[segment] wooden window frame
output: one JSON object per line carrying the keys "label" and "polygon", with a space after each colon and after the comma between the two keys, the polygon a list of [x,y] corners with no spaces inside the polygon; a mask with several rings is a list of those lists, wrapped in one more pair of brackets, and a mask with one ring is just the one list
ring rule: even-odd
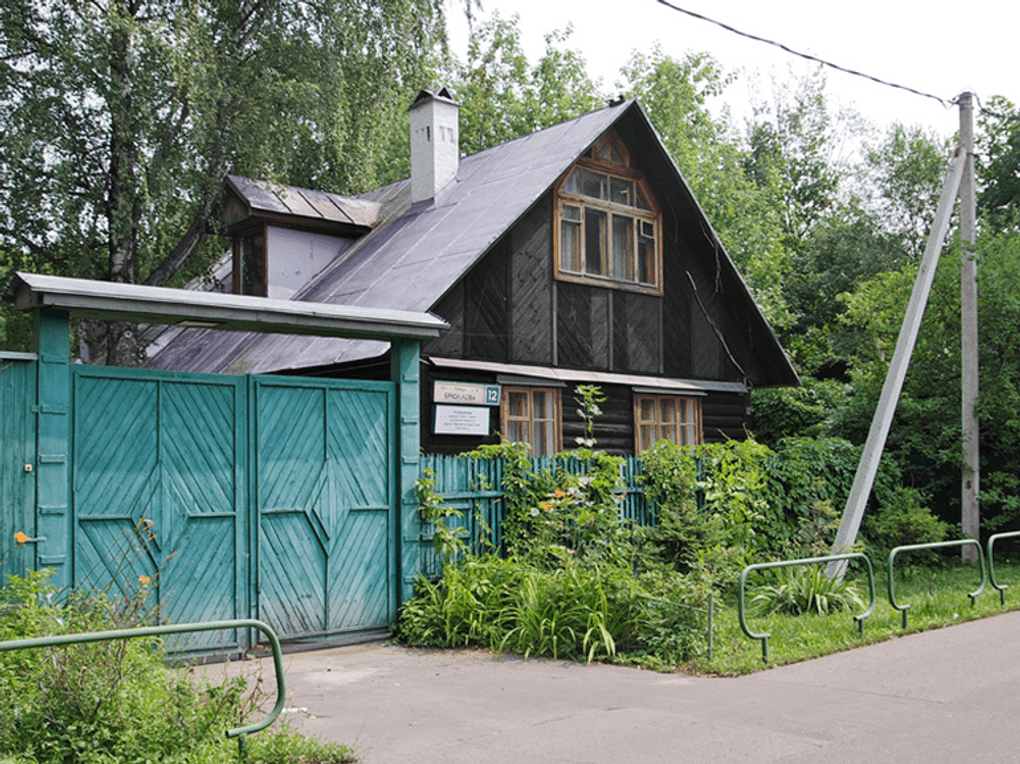
{"label": "wooden window frame", "polygon": [[[614,149],[629,166],[629,155],[621,141],[611,131],[606,134],[560,178],[554,189],[554,277],[559,280],[638,292],[659,296],[663,295],[662,258],[662,214],[644,176],[624,165],[596,158],[601,144],[612,140]],[[639,208],[635,198],[632,205],[597,198],[566,189],[571,178],[577,169],[593,171],[608,176],[606,183],[611,184],[613,178],[633,183],[635,194],[643,197],[650,209]],[[623,279],[613,275],[614,217],[632,219],[629,245],[623,259],[627,274]],[[589,213],[603,215],[598,273],[588,271],[587,232]],[[650,263],[655,277],[642,283],[636,273],[640,266],[640,245],[642,238],[642,222],[651,224],[654,237],[654,247]],[[564,231],[569,226],[575,230],[571,268],[564,268],[560,258],[567,254],[563,249]],[[564,207],[578,208],[580,213],[575,217],[564,217]]]}
{"label": "wooden window frame", "polygon": [[[550,387],[512,385],[504,385],[502,389],[502,399],[500,408],[501,432],[505,439],[512,440],[509,436],[511,422],[526,421],[528,425],[529,439],[521,442],[526,442],[529,446],[533,456],[535,451],[534,434],[535,430],[534,403],[534,392],[540,392],[553,396],[553,448],[550,456],[561,451],[563,447],[562,424],[562,392],[560,388]],[[523,418],[510,417],[510,393],[524,394],[528,395],[528,418]],[[546,419],[539,419],[540,423],[551,421]]]}
{"label": "wooden window frame", "polygon": [[[634,423],[634,454],[639,455],[642,451],[642,426],[655,426],[655,437],[651,440],[652,444],[665,439],[679,446],[684,445],[680,441],[679,435],[683,429],[693,429],[693,442],[685,445],[699,445],[703,443],[703,430],[702,401],[700,397],[658,394],[635,393],[633,399]],[[661,403],[664,399],[676,402],[683,402],[683,411],[690,405],[693,412],[693,421],[687,422],[680,420],[676,423],[677,439],[671,439],[664,436],[661,429],[669,423],[660,422],[658,414],[661,410]],[[656,418],[652,420],[642,419],[641,404],[645,401],[655,401]]]}

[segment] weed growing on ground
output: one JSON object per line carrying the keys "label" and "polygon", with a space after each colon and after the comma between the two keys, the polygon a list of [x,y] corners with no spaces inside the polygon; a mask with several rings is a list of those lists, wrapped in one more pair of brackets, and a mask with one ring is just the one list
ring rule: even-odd
{"label": "weed growing on ground", "polygon": [[[163,644],[153,637],[0,652],[0,756],[16,754],[18,764],[141,764],[151,762],[214,764],[238,761],[238,743],[225,737],[224,732],[263,711],[257,682],[250,688],[245,677],[232,677],[218,684],[197,681],[186,673],[168,668]],[[151,623],[155,616],[147,607],[151,582],[141,581],[131,596],[115,597],[106,592],[60,592],[49,583],[50,570],[10,578],[0,593],[0,641],[93,631],[130,628]],[[337,763],[355,761],[348,748],[301,738],[284,729],[252,735],[249,744],[249,761],[277,764],[304,762]]]}

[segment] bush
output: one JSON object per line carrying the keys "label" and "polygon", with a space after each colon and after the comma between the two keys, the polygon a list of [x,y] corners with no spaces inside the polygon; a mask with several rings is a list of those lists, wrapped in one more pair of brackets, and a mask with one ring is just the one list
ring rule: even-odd
{"label": "bush", "polygon": [[[236,762],[238,742],[226,739],[224,731],[242,724],[257,709],[261,698],[257,686],[249,691],[245,677],[228,678],[219,684],[201,683],[165,665],[166,655],[161,642],[153,637],[0,652],[0,755],[17,752],[21,761],[42,764],[73,762],[130,764],[148,762]],[[47,572],[31,572],[25,577],[11,577],[0,593],[0,641],[70,633],[129,628],[149,624],[156,618],[149,608],[149,582],[143,582],[129,597],[115,598],[104,592],[69,592],[60,600]],[[311,749],[327,756],[314,761],[329,762],[353,761],[348,748],[310,743],[311,748],[292,743],[293,735],[285,730],[253,736],[254,751],[290,750],[293,756],[265,761],[298,762]],[[274,740],[280,734],[288,740]]]}
{"label": "bush", "polygon": [[854,585],[846,581],[830,579],[821,565],[809,565],[805,567],[790,567],[780,568],[775,571],[776,583],[755,588],[751,603],[769,612],[777,612],[793,615],[801,615],[814,612],[820,615],[834,611],[864,609],[866,604]]}
{"label": "bush", "polygon": [[871,547],[884,558],[893,547],[904,545],[935,543],[944,540],[949,530],[948,524],[934,516],[930,510],[922,505],[920,493],[913,488],[899,487],[888,494],[885,500],[872,515],[866,514],[863,521],[865,535]]}

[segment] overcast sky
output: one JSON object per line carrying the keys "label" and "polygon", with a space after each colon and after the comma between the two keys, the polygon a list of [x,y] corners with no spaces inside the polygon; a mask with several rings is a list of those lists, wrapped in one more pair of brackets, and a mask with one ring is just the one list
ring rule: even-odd
{"label": "overcast sky", "polygon": [[[708,16],[744,32],[779,42],[790,48],[875,77],[950,100],[964,90],[972,90],[985,102],[993,95],[1004,95],[1016,104],[1020,99],[1020,68],[1017,63],[1020,4],[1013,0],[973,0],[959,5],[915,0],[857,0],[841,4],[807,0],[673,0],[674,5]],[[742,37],[649,0],[607,3],[590,0],[483,0],[483,19],[497,9],[503,19],[518,13],[524,47],[532,63],[543,53],[545,33],[574,25],[567,46],[584,54],[591,77],[601,77],[604,92],[615,93],[620,69],[634,49],[646,50],[658,41],[666,54],[680,58],[687,51],[707,51],[728,71],[742,72],[739,80],[728,88],[722,99],[739,119],[746,113],[755,81],[770,88],[771,77],[790,80],[818,67],[772,46]],[[880,127],[895,122],[923,125],[948,138],[959,125],[958,111],[935,101],[827,68],[827,91],[831,101],[855,107],[863,116]],[[464,59],[467,33],[461,0],[447,0],[451,43],[458,58]]]}

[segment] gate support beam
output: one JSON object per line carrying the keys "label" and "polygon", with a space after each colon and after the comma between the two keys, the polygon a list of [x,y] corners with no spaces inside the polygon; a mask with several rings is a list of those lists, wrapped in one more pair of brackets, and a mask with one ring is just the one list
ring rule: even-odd
{"label": "gate support beam", "polygon": [[420,429],[420,344],[418,340],[396,339],[391,342],[391,378],[396,384],[396,428],[395,469],[398,515],[394,537],[396,549],[393,557],[397,565],[390,565],[394,593],[390,621],[395,623],[399,606],[414,595],[413,584],[422,567],[420,549],[420,521],[415,483],[419,476]]}
{"label": "gate support beam", "polygon": [[69,494],[70,410],[70,361],[69,316],[65,310],[41,310],[36,313],[34,321],[34,341],[38,359],[36,411],[37,440],[36,471],[36,533],[38,538],[35,569],[51,568],[55,571],[51,582],[58,587],[68,587],[72,584],[71,561],[71,523]]}

